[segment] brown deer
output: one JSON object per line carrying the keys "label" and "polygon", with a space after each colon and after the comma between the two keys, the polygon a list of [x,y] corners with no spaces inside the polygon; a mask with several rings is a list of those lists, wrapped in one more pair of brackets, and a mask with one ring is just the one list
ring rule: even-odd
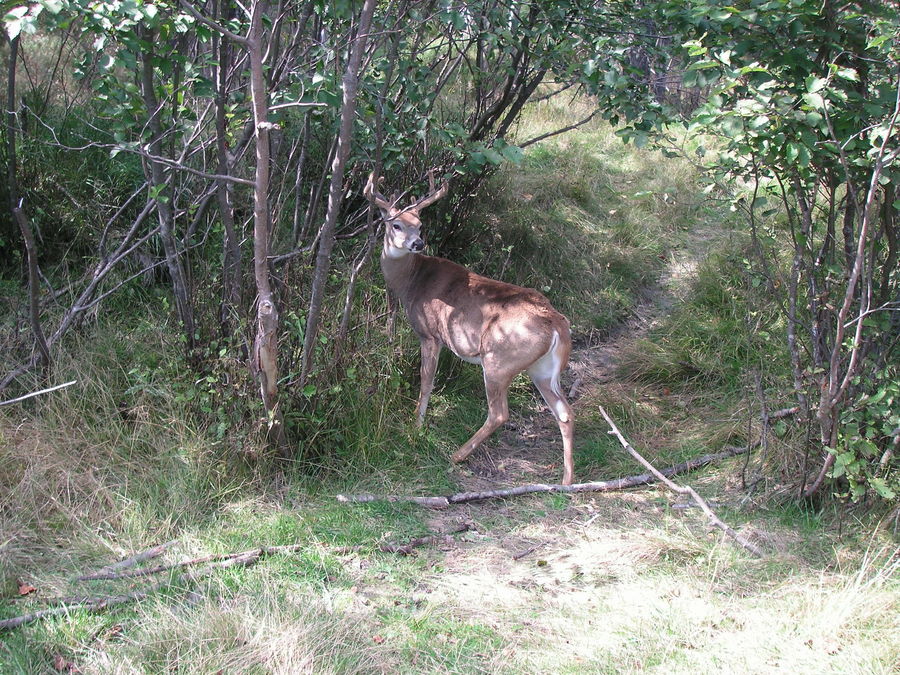
{"label": "brown deer", "polygon": [[397,207],[398,198],[388,199],[378,192],[371,174],[363,194],[379,208],[385,227],[381,265],[387,286],[402,304],[421,345],[421,387],[416,410],[418,425],[423,425],[440,352],[444,345],[462,360],[482,365],[488,405],[488,415],[485,424],[451,456],[454,462],[462,461],[508,419],[508,389],[515,376],[526,370],[558,422],[562,437],[564,462],[563,484],[571,484],[574,478],[573,455],[573,414],[560,386],[560,373],[566,368],[571,348],[570,328],[567,319],[553,308],[549,301],[539,292],[481,276],[449,260],[422,254],[425,245],[421,235],[420,211],[447,194],[447,183],[435,191],[433,176],[429,173],[430,193],[404,208]]}

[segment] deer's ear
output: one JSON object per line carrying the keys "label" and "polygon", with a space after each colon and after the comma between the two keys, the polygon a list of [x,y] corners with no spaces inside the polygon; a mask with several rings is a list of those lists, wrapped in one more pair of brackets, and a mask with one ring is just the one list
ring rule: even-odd
{"label": "deer's ear", "polygon": [[382,219],[389,221],[394,219],[399,213],[397,209],[390,207],[385,208],[380,205],[378,206]]}

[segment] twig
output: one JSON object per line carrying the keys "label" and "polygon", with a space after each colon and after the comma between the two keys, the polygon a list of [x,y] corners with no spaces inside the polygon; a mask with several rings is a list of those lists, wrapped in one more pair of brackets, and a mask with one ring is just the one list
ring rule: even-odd
{"label": "twig", "polygon": [[46,393],[52,392],[75,384],[77,380],[36,391],[10,400],[0,402],[0,407],[12,404]]}
{"label": "twig", "polygon": [[[362,494],[356,495],[337,495],[336,499],[341,503],[394,502],[408,502],[436,508],[444,508],[450,505],[495,498],[504,498],[536,493],[571,493],[616,491],[653,483],[659,478],[653,472],[606,481],[598,481],[568,485],[554,484],[529,484],[510,488],[477,492],[466,492],[443,496],[418,496]],[[669,467],[659,472],[664,477],[692,471],[715,461],[739,455],[749,451],[747,447],[730,446],[721,452],[704,455]]]}
{"label": "twig", "polygon": [[758,557],[763,557],[764,553],[761,549],[738,533],[722,521],[718,517],[691,486],[680,486],[667,478],[632,447],[623,436],[601,405],[599,410],[611,428],[611,433],[615,435],[627,452],[649,470],[670,489],[679,494],[687,494],[696,502],[708,517],[711,523],[722,530],[744,548]]}
{"label": "twig", "polygon": [[546,545],[547,542],[540,542],[532,546],[517,554],[513,555],[512,559],[517,561],[527,556]]}
{"label": "twig", "polygon": [[117,570],[125,570],[147,560],[157,557],[170,548],[178,543],[177,539],[161,544],[134,555],[130,557],[104,567],[98,571],[77,577],[77,581],[105,579],[114,579],[129,575],[125,574],[117,574]]}
{"label": "twig", "polygon": [[798,413],[800,409],[799,406],[795,406],[787,408],[781,409],[771,412],[767,414],[767,419],[771,420],[774,419],[779,419],[792,416]]}
{"label": "twig", "polygon": [[[179,542],[171,541],[138,554],[120,562],[107,566],[96,572],[78,577],[77,581],[94,580],[115,580],[148,576],[186,567],[207,563],[225,561],[252,555],[266,557],[271,555],[292,553],[308,548],[309,544],[294,544],[278,546],[264,546],[238,552],[211,554],[181,561],[137,569],[128,569],[138,563],[158,556],[165,550]],[[445,533],[419,537],[405,543],[391,542],[381,544],[378,549],[384,552],[408,555],[414,548],[448,540],[450,535],[471,530],[472,523],[460,523],[453,529]],[[361,550],[363,546],[355,546],[340,550],[353,551]],[[64,598],[55,602],[65,602]]]}
{"label": "twig", "polygon": [[[77,580],[115,580],[148,576],[161,573],[179,568],[187,567],[210,562],[214,562],[231,559],[248,553],[248,550],[236,553],[211,554],[191,559],[170,563],[119,572],[98,572],[89,576],[81,577]],[[252,549],[257,551],[260,549]]]}
{"label": "twig", "polygon": [[[128,569],[141,562],[157,556],[179,542],[170,541],[103,568],[94,573],[78,577],[77,580],[108,580],[144,576],[205,562],[209,564],[199,570],[186,572],[172,579],[163,580],[125,594],[110,596],[79,596],[49,599],[60,606],[47,608],[0,621],[0,631],[10,630],[45,617],[66,614],[73,610],[95,612],[119,605],[140,600],[165,587],[178,584],[186,585],[197,581],[217,570],[239,565],[249,566],[270,555],[281,553],[291,553],[309,548],[309,543],[277,546],[265,546],[234,553],[214,554],[170,564],[134,570]],[[379,545],[379,551],[409,556],[415,548],[440,543],[453,543],[452,535],[473,529],[471,522],[464,522],[446,533],[417,537],[405,543],[389,542]],[[355,546],[351,550],[358,550],[363,547]]]}
{"label": "twig", "polygon": [[442,543],[449,545],[454,543],[453,534],[467,531],[473,528],[470,523],[462,523],[452,530],[443,534],[427,535],[415,538],[404,544],[393,542],[384,543],[378,546],[380,551],[388,553],[394,553],[402,555],[410,555],[416,547],[429,546]]}
{"label": "twig", "polygon": [[158,582],[142,589],[115,596],[103,596],[83,599],[79,602],[41,610],[0,621],[0,631],[9,630],[45,617],[66,614],[73,610],[80,610],[92,612],[102,611],[108,608],[144,599],[154,592],[170,585],[181,583],[187,584],[194,583],[210,574],[216,570],[238,565],[252,565],[260,559],[259,550],[253,550],[243,555],[219,562],[213,563],[197,571],[185,573],[172,580],[166,580]]}

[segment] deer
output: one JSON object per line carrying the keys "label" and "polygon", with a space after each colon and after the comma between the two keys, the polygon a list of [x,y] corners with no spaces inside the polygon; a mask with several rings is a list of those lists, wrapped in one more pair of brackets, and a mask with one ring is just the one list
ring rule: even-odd
{"label": "deer", "polygon": [[421,357],[419,394],[415,413],[417,426],[424,425],[440,353],[444,346],[462,360],[482,366],[488,409],[486,422],[450,457],[455,464],[461,462],[509,419],[508,391],[513,379],[522,372],[527,372],[558,423],[562,438],[564,467],[562,484],[569,485],[574,481],[573,447],[574,425],[572,410],[561,388],[560,375],[567,366],[571,349],[569,321],[538,291],[485,277],[449,260],[424,254],[425,245],[422,235],[421,211],[446,195],[448,191],[447,181],[435,190],[433,173],[429,171],[429,193],[405,207],[398,207],[399,197],[385,198],[377,189],[374,174],[370,174],[363,192],[368,201],[377,206],[384,223],[384,234],[381,267],[387,288],[399,300],[420,343]]}

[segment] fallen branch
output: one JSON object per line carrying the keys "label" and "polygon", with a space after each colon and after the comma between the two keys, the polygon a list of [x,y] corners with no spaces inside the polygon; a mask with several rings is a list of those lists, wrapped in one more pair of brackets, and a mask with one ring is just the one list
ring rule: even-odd
{"label": "fallen branch", "polygon": [[798,413],[800,409],[799,406],[795,406],[781,409],[768,413],[764,416],[769,420],[776,419],[780,419],[792,416]]}
{"label": "fallen branch", "polygon": [[85,598],[77,602],[41,610],[0,621],[0,631],[9,630],[45,617],[66,614],[74,610],[81,610],[91,612],[99,612],[115,606],[132,602],[146,598],[152,593],[167,586],[177,584],[192,584],[207,576],[216,570],[238,565],[250,566],[260,559],[259,551],[255,550],[233,558],[211,564],[206,567],[196,571],[183,574],[172,580],[166,580],[158,582],[142,589],[119,595]]}
{"label": "fallen branch", "polygon": [[32,392],[16,398],[0,402],[0,407],[18,402],[43,394],[52,392],[75,384],[77,381],[72,381],[62,384]]}
{"label": "fallen branch", "polygon": [[[112,580],[147,576],[183,567],[209,563],[199,570],[186,572],[172,579],[163,580],[124,594],[108,596],[77,596],[47,599],[56,606],[39,610],[0,621],[0,631],[10,630],[42,618],[65,614],[75,610],[95,612],[119,605],[140,600],[167,586],[192,584],[218,570],[234,566],[249,566],[270,555],[296,552],[310,547],[310,543],[260,547],[234,553],[212,554],[178,562],[137,569],[129,569],[142,562],[156,557],[179,542],[170,541],[107,566],[93,573],[77,577],[77,581],[94,580]],[[385,542],[377,547],[382,552],[409,555],[418,547],[453,542],[452,534],[473,530],[472,523],[466,522],[445,533],[417,537],[405,543]],[[354,552],[363,549],[362,545],[348,548]]]}
{"label": "fallen branch", "polygon": [[546,545],[547,542],[540,542],[512,556],[513,560],[517,561],[527,556],[541,548]]}
{"label": "fallen branch", "polygon": [[133,567],[139,563],[159,556],[166,550],[177,544],[177,539],[151,548],[120,561],[106,566],[96,572],[77,577],[77,581],[105,579],[115,579],[125,575],[119,575],[116,571],[127,569]]}
{"label": "fallen branch", "polygon": [[744,548],[758,557],[763,557],[764,553],[761,549],[738,533],[718,518],[709,506],[691,486],[681,486],[675,483],[658,470],[632,447],[623,436],[601,405],[599,410],[611,428],[611,434],[615,435],[628,453],[649,470],[670,489],[679,494],[688,494],[706,514],[712,524],[722,530]]}
{"label": "fallen branch", "polygon": [[[444,508],[450,505],[496,498],[503,498],[538,493],[571,493],[616,491],[654,483],[660,478],[652,472],[612,480],[581,483],[569,485],[553,484],[529,484],[510,488],[476,492],[466,492],[443,496],[418,496],[362,494],[356,495],[337,495],[336,499],[341,503],[394,502],[408,502],[436,508]],[[712,453],[671,466],[659,472],[664,478],[695,470],[713,462],[749,452],[749,448],[732,446],[719,453]]]}
{"label": "fallen branch", "polygon": [[428,535],[415,538],[404,544],[394,543],[389,542],[379,545],[379,550],[388,553],[394,553],[402,555],[410,555],[416,547],[440,544],[452,545],[455,541],[452,536],[454,534],[467,531],[473,528],[470,523],[462,523],[449,532],[442,534]]}

